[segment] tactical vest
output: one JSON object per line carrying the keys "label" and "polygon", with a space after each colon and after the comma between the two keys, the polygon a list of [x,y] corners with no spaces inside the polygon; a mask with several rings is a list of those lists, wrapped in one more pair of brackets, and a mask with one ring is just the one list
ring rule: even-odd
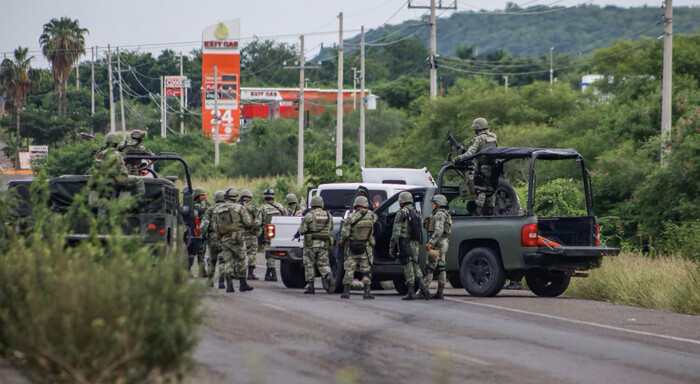
{"label": "tactical vest", "polygon": [[488,148],[496,147],[498,146],[497,139],[496,135],[491,132],[487,132],[482,134],[486,137],[483,140],[484,144],[481,149]]}
{"label": "tactical vest", "polygon": [[439,210],[438,213],[442,213],[445,217],[445,220],[443,228],[443,237],[446,237],[450,235],[452,230],[452,220],[451,215],[450,215],[444,210]]}
{"label": "tactical vest", "polygon": [[371,235],[374,225],[373,213],[366,211],[367,213],[357,221],[351,224],[352,225],[351,232],[349,238],[352,241],[367,241]]}
{"label": "tactical vest", "polygon": [[328,239],[330,234],[332,217],[329,213],[321,209],[315,209],[310,213],[313,215],[312,220],[309,226],[309,230],[308,234],[312,234],[311,235],[312,240],[323,240]]}
{"label": "tactical vest", "polygon": [[242,229],[241,206],[227,203],[216,207],[214,213],[216,215],[218,222],[218,232],[221,234],[227,234],[235,232]]}
{"label": "tactical vest", "polygon": [[243,206],[251,217],[251,221],[254,223],[251,226],[246,228],[248,233],[251,234],[256,234],[259,227],[258,228],[255,224],[255,214],[254,214],[257,210],[256,206],[255,205],[252,201],[246,201],[242,204]]}
{"label": "tactical vest", "polygon": [[414,208],[412,204],[409,204],[404,206],[401,210],[405,211],[405,215],[404,219],[401,223],[401,228],[400,237],[405,238],[409,238],[409,230],[408,228],[409,224],[408,220],[409,210]]}
{"label": "tactical vest", "polygon": [[272,220],[272,217],[277,216],[284,215],[286,211],[281,207],[274,203],[265,203],[263,206],[264,217],[263,222],[264,225],[270,224]]}

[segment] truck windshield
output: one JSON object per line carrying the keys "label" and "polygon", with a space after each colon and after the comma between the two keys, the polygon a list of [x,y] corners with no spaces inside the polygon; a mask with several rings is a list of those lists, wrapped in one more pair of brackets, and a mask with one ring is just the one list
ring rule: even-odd
{"label": "truck windshield", "polygon": [[[322,190],[320,194],[324,201],[324,209],[331,211],[344,211],[351,208],[356,191],[355,189],[335,189],[331,190]],[[386,192],[381,190],[373,190],[369,189],[369,202],[376,207],[387,198]]]}

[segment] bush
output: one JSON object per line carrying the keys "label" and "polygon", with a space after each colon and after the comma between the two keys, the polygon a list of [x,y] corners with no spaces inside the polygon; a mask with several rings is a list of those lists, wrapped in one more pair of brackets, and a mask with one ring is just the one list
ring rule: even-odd
{"label": "bush", "polygon": [[[38,382],[66,383],[83,382],[143,382],[181,374],[191,363],[191,354],[197,342],[196,329],[202,317],[199,307],[201,287],[190,283],[187,275],[175,260],[162,258],[150,247],[143,247],[138,239],[122,238],[119,226],[115,226],[104,246],[97,238],[66,248],[65,229],[70,218],[50,213],[46,205],[47,183],[33,182],[32,192],[35,202],[32,213],[34,226],[29,236],[13,240],[6,251],[0,253],[0,354],[16,358],[15,362],[26,370],[31,378]],[[112,216],[120,210],[110,209]]]}

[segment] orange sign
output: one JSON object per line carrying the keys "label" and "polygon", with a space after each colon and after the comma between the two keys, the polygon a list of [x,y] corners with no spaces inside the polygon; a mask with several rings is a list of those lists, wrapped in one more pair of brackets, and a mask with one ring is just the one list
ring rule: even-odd
{"label": "orange sign", "polygon": [[[202,122],[204,135],[214,135],[217,115],[219,123],[218,135],[220,140],[227,142],[238,142],[240,130],[240,113],[239,109],[240,91],[240,55],[239,50],[240,22],[238,19],[209,26],[203,34],[202,80],[203,84],[202,100],[203,110]],[[217,70],[216,80],[214,76],[214,69],[215,65]]]}

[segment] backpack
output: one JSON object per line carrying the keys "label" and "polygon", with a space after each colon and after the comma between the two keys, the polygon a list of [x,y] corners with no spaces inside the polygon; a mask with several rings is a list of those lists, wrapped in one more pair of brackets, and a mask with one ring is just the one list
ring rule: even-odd
{"label": "backpack", "polygon": [[411,240],[415,240],[422,244],[423,239],[422,238],[422,224],[420,216],[415,208],[408,211],[408,215],[406,219],[408,223],[408,234]]}

